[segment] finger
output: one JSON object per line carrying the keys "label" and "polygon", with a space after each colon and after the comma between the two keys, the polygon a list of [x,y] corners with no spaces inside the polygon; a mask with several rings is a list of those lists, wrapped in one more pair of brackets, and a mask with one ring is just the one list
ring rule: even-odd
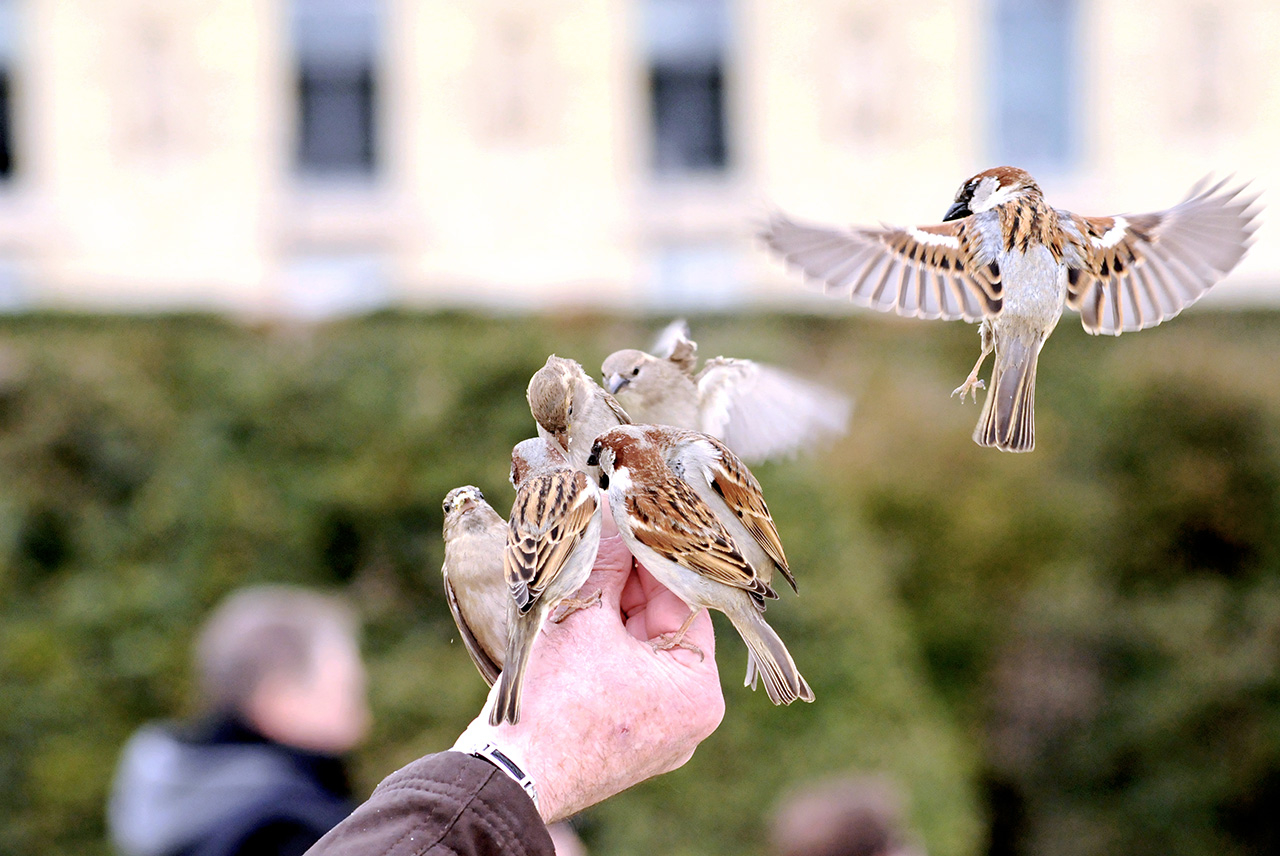
{"label": "finger", "polygon": [[642,565],[636,562],[636,574],[645,599],[643,609],[645,629],[649,640],[663,634],[677,631],[689,617],[691,609],[685,602],[664,586]]}
{"label": "finger", "polygon": [[632,557],[621,537],[601,538],[593,568],[588,580],[579,591],[591,596],[598,589],[602,598],[617,610],[623,590],[631,571]]}
{"label": "finger", "polygon": [[601,532],[602,538],[610,538],[618,536],[619,532],[608,502],[607,495],[601,494],[602,510],[602,527]]}
{"label": "finger", "polygon": [[634,613],[641,612],[647,603],[648,595],[644,589],[636,569],[637,565],[633,564],[632,572],[628,576],[620,597],[620,606],[625,619]]}
{"label": "finger", "polygon": [[[636,561],[636,576],[640,584],[648,593],[647,628],[651,639],[678,631],[688,618],[692,608],[655,578],[644,566]],[[685,640],[699,648],[708,659],[714,663],[715,642],[713,625],[708,610],[703,609],[693,621],[686,634]]]}
{"label": "finger", "polygon": [[[635,562],[635,572],[628,581],[625,589],[624,613],[627,632],[639,641],[648,642],[678,631],[691,614],[691,607],[663,585],[641,563]],[[696,652],[681,648],[672,649],[671,654],[690,666],[705,659],[714,664],[714,632],[709,612],[702,610],[694,620],[684,638],[703,653],[701,659]]]}

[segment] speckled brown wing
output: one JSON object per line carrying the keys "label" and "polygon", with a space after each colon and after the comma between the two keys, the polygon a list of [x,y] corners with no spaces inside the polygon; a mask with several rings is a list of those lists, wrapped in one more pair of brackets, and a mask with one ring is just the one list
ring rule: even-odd
{"label": "speckled brown wing", "polygon": [[1246,252],[1257,225],[1256,195],[1243,195],[1244,185],[1228,189],[1226,179],[1211,185],[1202,180],[1182,203],[1160,212],[1110,217],[1087,217],[1059,210],[1059,218],[1070,239],[1067,304],[1080,312],[1084,328],[1090,333],[1115,335],[1156,325],[1175,315],[1202,296],[1236,266]]}
{"label": "speckled brown wing", "polygon": [[521,485],[510,517],[507,543],[503,558],[505,577],[517,607],[522,612],[527,612],[561,570],[581,541],[599,505],[598,497],[583,473],[566,468],[530,478]]}
{"label": "speckled brown wing", "polygon": [[710,479],[712,486],[765,552],[777,565],[793,590],[797,590],[795,578],[789,568],[780,537],[764,499],[760,484],[737,456],[723,443],[708,435],[705,439],[715,447],[719,455],[710,468]]}
{"label": "speckled brown wing", "polygon": [[760,236],[771,249],[810,278],[821,281],[828,294],[844,294],[857,305],[917,318],[977,321],[1000,312],[1003,292],[999,268],[995,258],[999,244],[999,223],[992,211],[941,224],[908,228],[888,226],[839,229],[798,222],[774,212]]}
{"label": "speckled brown wing", "polygon": [[687,484],[674,477],[651,486],[634,488],[625,498],[633,536],[641,543],[667,559],[717,582],[743,589],[760,598],[777,598],[776,593],[757,574],[738,549],[732,537],[715,515]]}

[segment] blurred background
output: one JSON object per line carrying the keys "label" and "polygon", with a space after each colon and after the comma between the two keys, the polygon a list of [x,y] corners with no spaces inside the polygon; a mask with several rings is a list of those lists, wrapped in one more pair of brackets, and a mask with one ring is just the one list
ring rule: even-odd
{"label": "blurred background", "polygon": [[619,796],[578,820],[591,853],[765,853],[770,809],[790,787],[850,770],[887,777],[903,792],[905,820],[931,855],[1258,854],[1280,849],[1280,474],[1280,241],[1265,221],[1248,258],[1198,306],[1157,330],[1100,341],[1066,317],[1041,359],[1036,452],[1011,457],[972,444],[977,409],[947,398],[977,356],[975,328],[852,313],[802,285],[753,244],[751,223],[772,205],[830,222],[936,223],[964,178],[1001,162],[1030,169],[1054,204],[1095,215],[1169,207],[1202,175],[1235,173],[1271,194],[1280,182],[1280,10],[1272,0],[975,0],[969,2],[805,0],[0,0],[0,853],[107,854],[102,806],[120,745],[144,720],[189,714],[191,636],[224,594],[249,582],[298,582],[347,592],[363,615],[375,733],[356,758],[360,794],[413,757],[449,746],[485,697],[440,591],[442,497],[454,485],[476,483],[504,511],[509,448],[534,431],[522,392],[550,352],[578,359],[593,375],[611,350],[644,346],[674,312],[689,313],[701,352],[766,360],[857,397],[850,435],[806,458],[757,468],[802,590],[769,611],[820,701],[779,711],[738,685],[745,654],[730,634],[720,649],[729,707],[725,723],[684,769]]}

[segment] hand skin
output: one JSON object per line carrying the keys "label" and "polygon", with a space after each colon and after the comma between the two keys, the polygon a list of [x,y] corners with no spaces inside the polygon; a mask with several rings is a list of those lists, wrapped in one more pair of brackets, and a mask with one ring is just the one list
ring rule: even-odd
{"label": "hand skin", "polygon": [[677,769],[689,760],[698,744],[715,730],[724,716],[724,703],[715,662],[712,623],[705,609],[694,621],[686,638],[706,655],[682,648],[656,652],[647,642],[681,627],[690,609],[635,562],[619,536],[601,539],[595,567],[580,596],[589,597],[598,589],[602,594],[601,604],[575,612],[559,624],[548,622],[535,646],[528,669],[519,725],[489,726],[488,711],[493,702],[492,692],[484,709],[458,740],[458,747],[474,747],[489,741],[514,760],[536,783],[541,817],[547,824],[563,819],[653,776]]}

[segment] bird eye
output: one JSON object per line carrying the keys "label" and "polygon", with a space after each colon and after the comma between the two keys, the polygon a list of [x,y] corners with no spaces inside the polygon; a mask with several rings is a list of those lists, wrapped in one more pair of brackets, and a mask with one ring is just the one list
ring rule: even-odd
{"label": "bird eye", "polygon": [[634,368],[633,367],[632,376],[637,376],[639,373],[640,369],[638,366]]}

